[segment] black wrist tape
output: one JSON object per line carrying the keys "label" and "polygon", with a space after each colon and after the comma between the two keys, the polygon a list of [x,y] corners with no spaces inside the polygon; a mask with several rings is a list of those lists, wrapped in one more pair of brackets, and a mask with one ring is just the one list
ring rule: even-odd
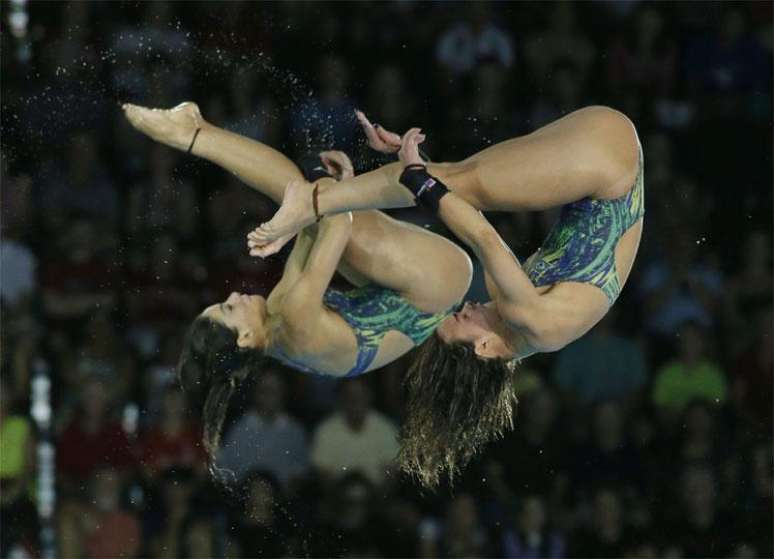
{"label": "black wrist tape", "polygon": [[314,182],[322,178],[330,178],[331,176],[328,172],[319,154],[310,153],[303,156],[297,161],[297,165],[300,169],[304,177],[307,182]]}
{"label": "black wrist tape", "polygon": [[400,183],[407,187],[414,195],[418,204],[424,206],[437,214],[441,198],[449,192],[448,188],[438,179],[429,174],[423,165],[410,165],[405,168],[401,174],[399,179]]}

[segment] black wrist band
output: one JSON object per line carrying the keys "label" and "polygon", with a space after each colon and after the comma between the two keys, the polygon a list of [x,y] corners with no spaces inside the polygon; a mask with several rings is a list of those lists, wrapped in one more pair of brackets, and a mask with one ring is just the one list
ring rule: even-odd
{"label": "black wrist band", "polygon": [[196,140],[201,130],[201,128],[197,128],[195,132],[191,142],[188,149],[187,150],[187,154],[191,154]]}
{"label": "black wrist band", "polygon": [[322,178],[330,178],[331,176],[327,170],[319,154],[309,153],[300,158],[297,162],[297,164],[307,182],[314,182]]}
{"label": "black wrist band", "polygon": [[438,179],[428,173],[425,166],[420,164],[413,164],[406,167],[401,174],[399,179],[400,183],[407,187],[414,195],[418,204],[423,206],[431,210],[435,213],[438,212],[440,200],[449,192],[448,188]]}

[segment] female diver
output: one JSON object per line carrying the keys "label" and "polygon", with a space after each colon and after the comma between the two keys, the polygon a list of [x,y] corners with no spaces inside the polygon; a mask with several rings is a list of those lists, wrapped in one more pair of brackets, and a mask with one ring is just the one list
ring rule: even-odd
{"label": "female diver", "polygon": [[[182,387],[204,399],[204,441],[212,466],[229,400],[238,383],[250,372],[259,372],[263,358],[274,358],[300,370],[342,377],[359,375],[383,366],[424,342],[462,299],[470,284],[472,268],[469,258],[459,247],[442,237],[372,210],[327,217],[298,236],[280,279],[267,298],[233,293],[226,301],[208,307],[192,323],[177,368]],[[407,376],[408,395],[407,412],[401,434],[399,465],[429,487],[436,484],[444,471],[453,475],[475,452],[478,447],[512,425],[512,369],[494,360],[481,363],[468,374],[452,383],[412,367]],[[205,121],[194,103],[184,103],[171,110],[149,109],[129,104],[122,106],[129,123],[152,139],[218,164],[278,203],[303,175],[291,161],[270,147],[219,128]],[[317,162],[329,170],[339,169],[344,179],[352,175],[350,161],[340,152],[325,152]],[[336,270],[358,288],[344,293],[327,288]],[[263,245],[252,238],[248,241],[251,255],[264,256],[288,239]],[[336,182],[329,178],[320,178],[319,185]]]}
{"label": "female diver", "polygon": [[[445,320],[419,354],[418,365],[435,376],[460,375],[477,360],[510,361],[538,352],[556,351],[581,336],[602,318],[618,296],[631,271],[642,233],[644,209],[642,150],[634,126],[626,116],[608,107],[589,107],[574,112],[529,134],[494,145],[459,163],[425,163],[419,158],[420,129],[411,129],[403,138],[371,124],[362,113],[356,113],[373,148],[386,152],[400,151],[400,161],[330,186],[321,184],[313,192],[301,184],[289,188],[277,215],[252,233],[257,242],[267,243],[287,235],[320,216],[341,211],[408,206],[416,202],[436,212],[446,225],[475,252],[485,270],[486,285],[492,301],[482,305],[466,305],[462,311]],[[562,208],[560,217],[540,249],[527,259],[523,267],[479,210],[518,211],[558,207]]]}

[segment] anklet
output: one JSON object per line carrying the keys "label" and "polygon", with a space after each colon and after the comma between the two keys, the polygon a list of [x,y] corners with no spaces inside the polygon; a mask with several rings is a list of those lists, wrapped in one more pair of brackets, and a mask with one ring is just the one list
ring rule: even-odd
{"label": "anklet", "polygon": [[187,154],[191,154],[193,147],[198,136],[201,130],[201,128],[197,128],[187,151]]}
{"label": "anklet", "polygon": [[313,208],[314,212],[317,222],[321,221],[321,217],[319,213],[318,202],[318,191],[319,183],[315,183],[312,196],[313,200]]}

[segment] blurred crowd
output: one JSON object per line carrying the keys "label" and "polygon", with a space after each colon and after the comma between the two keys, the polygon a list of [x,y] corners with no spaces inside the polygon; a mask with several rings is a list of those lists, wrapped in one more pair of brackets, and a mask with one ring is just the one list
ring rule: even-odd
{"label": "blurred crowd", "polygon": [[[34,555],[41,546],[35,501],[38,430],[29,413],[31,377],[47,371],[52,387],[57,500],[53,521],[61,557],[275,557],[279,556],[426,557],[770,557],[772,553],[772,11],[770,3],[454,3],[438,2],[290,3],[31,3],[27,43],[2,32],[2,382],[0,412],[0,557]],[[519,399],[514,431],[484,451],[453,486],[425,493],[391,467],[402,413],[401,380],[412,355],[359,379],[338,382],[272,366],[244,385],[227,420],[223,448],[214,469],[227,486],[214,484],[201,449],[198,418],[175,383],[174,369],[187,323],[202,309],[235,290],[264,294],[280,276],[283,257],[262,261],[248,257],[243,236],[272,213],[274,206],[220,169],[152,143],[131,129],[119,113],[120,100],[167,107],[191,98],[208,120],[297,156],[305,150],[334,147],[350,152],[359,171],[382,161],[367,150],[352,113],[356,106],[392,131],[420,125],[428,135],[427,153],[435,160],[457,160],[496,142],[529,132],[583,105],[606,104],[624,111],[636,123],[645,153],[646,230],[632,276],[614,308],[588,335],[559,352],[526,359],[515,380]],[[537,249],[556,212],[490,215],[520,259]],[[444,230],[413,210],[397,215]]]}

